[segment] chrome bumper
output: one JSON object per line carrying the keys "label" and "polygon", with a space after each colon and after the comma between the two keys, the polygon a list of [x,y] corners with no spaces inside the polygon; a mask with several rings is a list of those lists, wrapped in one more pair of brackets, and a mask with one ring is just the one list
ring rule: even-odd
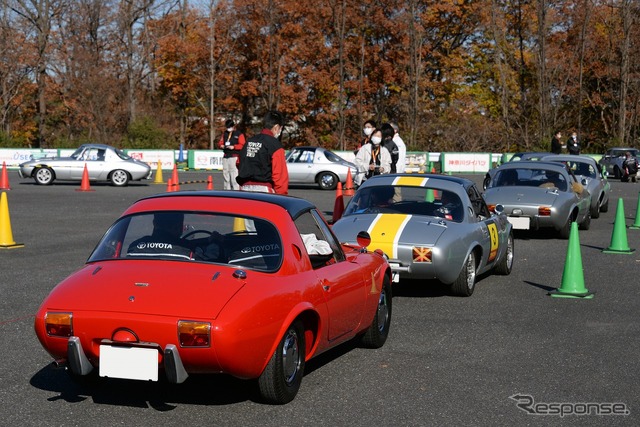
{"label": "chrome bumper", "polygon": [[[94,367],[84,353],[79,337],[71,336],[68,341],[67,356],[68,367],[74,374],[84,376],[92,372]],[[178,384],[183,382],[187,379],[188,375],[182,363],[177,347],[172,344],[168,344],[164,349],[163,354],[163,358],[165,374],[168,382]]]}

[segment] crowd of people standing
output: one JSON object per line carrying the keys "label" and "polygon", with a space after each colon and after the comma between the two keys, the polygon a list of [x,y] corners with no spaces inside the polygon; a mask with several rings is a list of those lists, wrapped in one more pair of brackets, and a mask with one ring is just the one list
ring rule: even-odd
{"label": "crowd of people standing", "polygon": [[[218,143],[218,148],[223,149],[223,189],[288,194],[288,171],[286,166],[285,151],[279,138],[285,125],[285,117],[278,111],[268,111],[263,119],[263,128],[259,133],[248,138],[238,130],[234,121],[230,119],[225,122],[225,129]],[[399,133],[399,128],[396,122],[385,123],[378,128],[375,121],[367,119],[363,128],[364,138],[360,143],[355,154],[355,163],[359,172],[355,179],[355,184],[360,185],[362,181],[375,175],[405,172],[406,146]]]}

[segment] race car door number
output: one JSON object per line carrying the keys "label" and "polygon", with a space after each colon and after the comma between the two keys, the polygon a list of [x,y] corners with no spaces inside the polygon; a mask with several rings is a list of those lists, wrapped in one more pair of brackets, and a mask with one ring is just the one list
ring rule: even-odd
{"label": "race car door number", "polygon": [[158,381],[158,352],[156,349],[148,348],[126,347],[118,346],[100,345],[99,376],[104,377],[139,380],[154,381]]}

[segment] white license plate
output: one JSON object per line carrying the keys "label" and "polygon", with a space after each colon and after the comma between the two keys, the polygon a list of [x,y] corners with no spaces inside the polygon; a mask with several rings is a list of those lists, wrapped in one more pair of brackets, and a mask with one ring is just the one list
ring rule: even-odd
{"label": "white license plate", "polygon": [[514,229],[517,229],[526,230],[530,229],[530,218],[528,217],[508,217],[509,222],[511,223]]}
{"label": "white license plate", "polygon": [[103,377],[150,381],[158,381],[158,352],[156,349],[132,347],[127,347],[100,345],[100,352],[99,375]]}

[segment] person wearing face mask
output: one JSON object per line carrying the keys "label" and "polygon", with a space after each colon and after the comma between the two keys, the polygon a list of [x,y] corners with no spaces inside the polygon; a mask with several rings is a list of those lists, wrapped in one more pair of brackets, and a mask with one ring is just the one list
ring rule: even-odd
{"label": "person wearing face mask", "polygon": [[223,188],[226,190],[232,189],[237,190],[239,189],[239,185],[236,180],[238,173],[238,165],[241,150],[245,143],[245,137],[241,132],[237,131],[234,121],[228,118],[225,123],[225,130],[218,143],[218,147],[224,151],[222,162],[223,166]]}
{"label": "person wearing face mask", "polygon": [[363,132],[365,136],[359,143],[354,152],[356,154],[362,147],[370,142],[370,138],[373,131],[377,126],[375,121],[373,120],[367,120],[364,124],[363,128]]}
{"label": "person wearing face mask", "polygon": [[361,173],[357,174],[360,179],[356,184],[359,185],[362,183],[362,179],[366,179],[376,175],[391,173],[391,156],[388,150],[382,146],[382,131],[375,128],[371,135],[370,142],[362,147],[358,151],[355,158],[355,163]]}
{"label": "person wearing face mask", "polygon": [[395,129],[388,123],[383,124],[381,129],[382,133],[382,146],[388,150],[390,154],[391,158],[391,173],[397,173],[397,165],[399,158],[399,150],[396,144],[393,139],[395,135]]}
{"label": "person wearing face mask", "polygon": [[285,157],[285,151],[279,139],[284,125],[284,118],[282,114],[276,111],[268,111],[264,117],[263,122],[263,128],[260,133],[248,138],[240,154],[240,164],[238,175],[236,179],[242,191],[252,191],[282,194],[288,194],[288,186],[289,180]]}
{"label": "person wearing face mask", "polygon": [[573,155],[579,155],[581,147],[579,142],[578,141],[576,132],[572,132],[572,133],[569,139],[567,140],[566,145],[568,152]]}

